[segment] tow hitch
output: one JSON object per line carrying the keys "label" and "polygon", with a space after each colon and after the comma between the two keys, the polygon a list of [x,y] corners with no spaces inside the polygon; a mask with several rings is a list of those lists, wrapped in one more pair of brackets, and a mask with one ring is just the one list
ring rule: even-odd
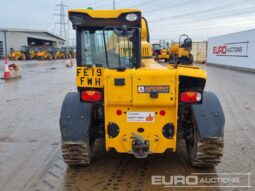
{"label": "tow hitch", "polygon": [[146,158],[148,156],[149,152],[149,141],[144,140],[142,137],[134,133],[132,133],[132,137],[134,140],[132,142],[132,152],[136,158]]}

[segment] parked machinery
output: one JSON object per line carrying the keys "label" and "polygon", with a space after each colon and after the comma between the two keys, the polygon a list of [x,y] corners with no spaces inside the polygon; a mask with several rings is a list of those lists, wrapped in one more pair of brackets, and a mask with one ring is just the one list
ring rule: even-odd
{"label": "parked machinery", "polygon": [[19,60],[21,58],[21,54],[19,50],[15,50],[12,48],[11,47],[10,52],[8,56],[9,59],[12,60]]}
{"label": "parked machinery", "polygon": [[161,44],[160,44],[154,43],[156,44],[152,44],[152,50],[154,59],[157,59],[157,57],[160,53],[161,48]]}
{"label": "parked machinery", "polygon": [[60,48],[56,48],[55,51],[56,49],[56,59],[61,59],[61,53]]}
{"label": "parked machinery", "polygon": [[76,56],[76,52],[74,48],[73,47],[69,47],[71,48],[68,48],[70,56],[70,58],[75,58]]}
{"label": "parked machinery", "polygon": [[71,55],[69,51],[68,47],[64,47],[60,48],[59,52],[60,50],[59,57],[61,59],[66,59],[71,58]]}
{"label": "parked machinery", "polygon": [[156,61],[163,60],[166,62],[170,61],[169,60],[169,54],[167,49],[163,47],[159,44],[152,44],[152,46],[153,56]]}
{"label": "parked machinery", "polygon": [[35,54],[32,48],[31,48],[27,46],[21,46],[20,50],[15,50],[11,49],[10,52],[9,56],[8,56],[10,60],[29,60],[34,59],[35,55]]}
{"label": "parked machinery", "polygon": [[169,50],[170,58],[169,62],[172,63],[176,63],[180,64],[189,65],[193,64],[193,55],[191,54],[192,46],[192,40],[188,35],[182,34],[184,35],[180,35],[179,40],[179,44],[173,43],[170,47],[170,52]]}
{"label": "parked machinery", "polygon": [[35,57],[36,59],[41,60],[45,60],[45,52],[42,47],[34,47]]}
{"label": "parked machinery", "polygon": [[47,59],[50,60],[55,59],[53,60],[57,59],[57,52],[56,48],[55,48],[51,46],[49,47],[47,47],[47,52],[48,56],[47,54]]}
{"label": "parked machinery", "polygon": [[36,47],[35,49],[36,57],[38,60],[50,60],[54,59],[55,49],[54,47],[48,47],[44,48],[40,47]]}
{"label": "parked machinery", "polygon": [[[77,31],[77,58],[76,81],[78,92],[67,93],[62,106],[60,120],[60,126],[62,141],[62,154],[65,162],[70,165],[83,165],[90,164],[93,159],[93,148],[96,138],[104,138],[106,151],[114,149],[118,152],[132,154],[138,158],[146,158],[149,154],[162,153],[169,149],[175,153],[178,139],[185,140],[190,161],[193,166],[204,167],[214,166],[218,164],[223,151],[223,141],[224,115],[220,104],[214,93],[204,91],[207,76],[206,71],[198,68],[182,65],[162,65],[153,61],[149,41],[149,33],[146,19],[142,18],[140,10],[134,9],[110,10],[91,10],[80,9],[69,11],[69,17],[74,27]],[[190,41],[185,40],[182,47],[190,48]]]}

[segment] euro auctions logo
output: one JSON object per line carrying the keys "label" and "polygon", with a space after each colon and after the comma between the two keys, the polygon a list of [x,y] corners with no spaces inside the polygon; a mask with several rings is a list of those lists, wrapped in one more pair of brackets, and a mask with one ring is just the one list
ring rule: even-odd
{"label": "euro auctions logo", "polygon": [[182,175],[173,175],[167,176],[163,175],[155,175],[151,177],[151,184],[154,186],[160,186],[168,188],[175,188],[173,187],[180,188],[248,188],[248,189],[252,187],[251,182],[252,177],[253,179],[253,174],[249,173],[190,173],[192,174],[186,176]]}
{"label": "euro auctions logo", "polygon": [[240,42],[230,43],[226,43],[223,45],[214,46],[212,47],[212,51],[213,55],[220,56],[226,56],[243,57],[248,57],[248,43],[250,42],[246,41],[248,42]]}
{"label": "euro auctions logo", "polygon": [[213,54],[219,55],[222,54],[220,55],[225,55],[227,51],[225,50],[227,50],[227,46],[225,45],[223,46],[214,46],[213,49]]}

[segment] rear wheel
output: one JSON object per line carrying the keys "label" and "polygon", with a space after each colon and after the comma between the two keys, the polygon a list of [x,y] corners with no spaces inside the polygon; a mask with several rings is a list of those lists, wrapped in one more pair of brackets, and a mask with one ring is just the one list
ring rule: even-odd
{"label": "rear wheel", "polygon": [[64,160],[67,164],[71,166],[80,165],[86,165],[90,164],[93,158],[94,148],[94,141],[87,141],[84,143],[73,143],[75,144],[63,143],[62,146],[62,155]]}
{"label": "rear wheel", "polygon": [[221,162],[220,159],[222,157],[223,153],[224,142],[223,138],[217,137],[219,138],[211,138],[201,139],[198,134],[196,130],[192,129],[186,140],[186,143],[190,161],[192,165],[192,166],[201,167],[211,167],[215,166]]}

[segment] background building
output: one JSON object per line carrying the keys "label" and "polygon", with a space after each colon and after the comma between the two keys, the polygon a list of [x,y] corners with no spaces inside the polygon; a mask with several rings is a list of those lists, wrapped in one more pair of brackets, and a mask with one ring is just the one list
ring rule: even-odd
{"label": "background building", "polygon": [[215,37],[209,38],[208,43],[208,61],[206,61],[210,64],[215,64],[225,66],[238,67],[240,68],[255,69],[255,56],[254,52],[255,46],[255,29],[252,30],[244,31]]}
{"label": "background building", "polygon": [[21,46],[42,46],[40,47],[48,46],[61,47],[65,45],[65,39],[62,38],[58,36],[47,31],[38,30],[26,29],[18,29],[4,28],[0,28],[0,58],[2,57],[6,57],[12,47],[15,50],[19,50]]}

